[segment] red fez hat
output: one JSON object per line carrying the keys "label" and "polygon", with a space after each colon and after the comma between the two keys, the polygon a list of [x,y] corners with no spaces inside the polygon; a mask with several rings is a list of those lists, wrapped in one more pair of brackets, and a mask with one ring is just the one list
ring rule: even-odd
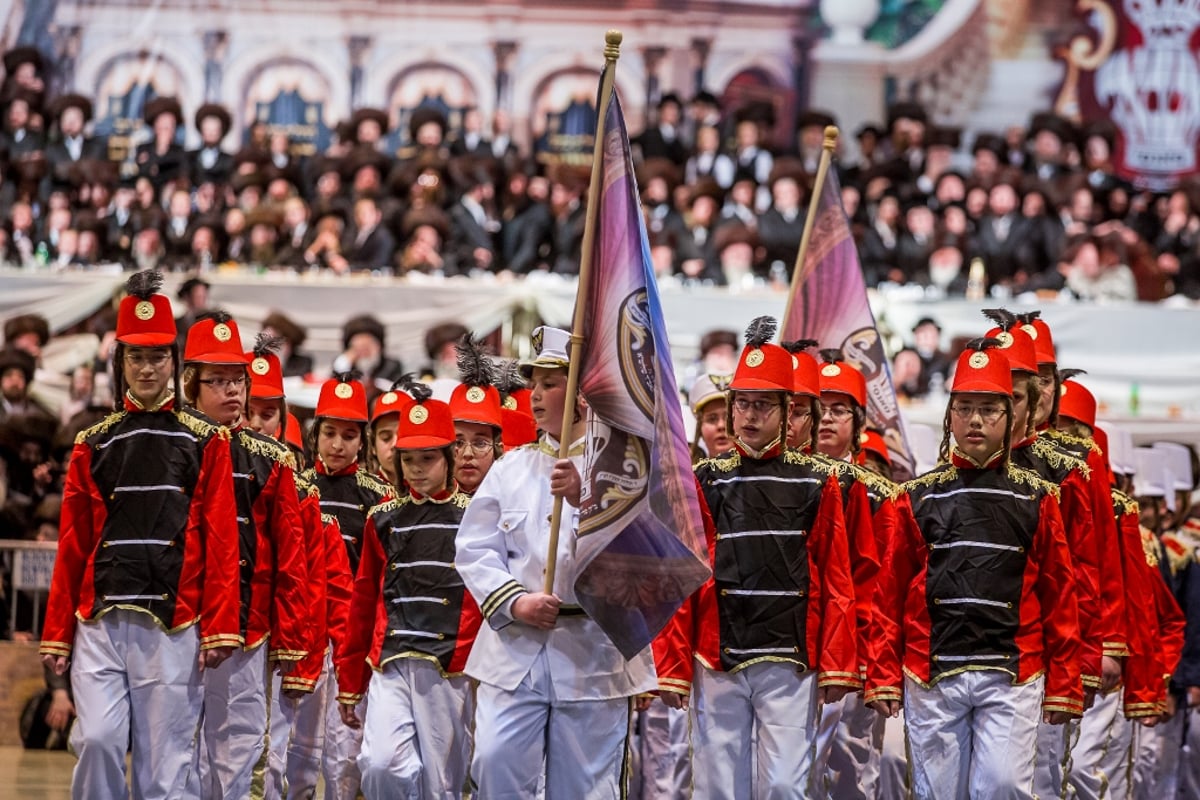
{"label": "red fez hat", "polygon": [[155,347],[166,346],[176,342],[177,332],[169,298],[159,293],[163,278],[162,273],[156,270],[145,270],[131,275],[126,284],[127,296],[123,298],[119,306],[116,325],[116,339],[125,345]]}
{"label": "red fez hat", "polygon": [[475,339],[468,331],[457,344],[457,364],[461,383],[453,390],[449,403],[453,420],[488,425],[502,431],[501,396],[494,384],[500,376],[497,366],[485,351],[481,340]]}
{"label": "red fez hat", "polygon": [[958,358],[952,388],[952,393],[985,393],[1012,396],[1012,380],[1010,363],[1001,350],[997,347],[995,339],[979,339],[971,341]]}
{"label": "red fez hat", "polygon": [[1096,424],[1097,401],[1094,395],[1083,385],[1073,380],[1066,380],[1061,384],[1058,411],[1059,416],[1070,418],[1086,425],[1095,430]]}
{"label": "red fez hat", "polygon": [[502,441],[505,452],[537,440],[537,430],[536,423],[532,415],[521,410],[506,408],[501,408],[502,428],[501,426]]}
{"label": "red fez hat", "polygon": [[184,362],[209,364],[236,365],[246,366],[247,359],[242,348],[240,333],[236,323],[228,314],[218,312],[210,316],[199,319],[189,328],[185,345]]}
{"label": "red fez hat", "polygon": [[288,412],[286,416],[286,443],[295,448],[302,451],[304,450],[303,435],[303,429],[301,424],[293,413]]}
{"label": "red fez hat", "polygon": [[393,386],[389,391],[379,396],[373,403],[370,419],[372,423],[389,414],[400,413],[406,409],[413,401],[409,395],[399,390],[397,386]]}
{"label": "red fez hat", "polygon": [[255,346],[251,351],[244,354],[249,364],[251,380],[251,388],[250,397],[258,399],[276,399],[284,397],[282,365],[275,351],[283,337],[274,337],[260,333],[256,339]]}
{"label": "red fez hat", "polygon": [[839,350],[822,350],[821,355],[825,362],[819,369],[820,392],[834,392],[848,395],[861,407],[865,408],[867,404],[866,382],[862,374],[857,368],[845,361]]}
{"label": "red fez hat", "polygon": [[1034,311],[1017,316],[1028,334],[1034,341],[1038,364],[1056,364],[1056,352],[1049,326],[1040,317],[1040,311]]}
{"label": "red fez hat", "polygon": [[1036,374],[1038,370],[1038,361],[1035,343],[1029,332],[1029,326],[1020,324],[1017,316],[1006,309],[986,309],[983,314],[998,325],[985,333],[985,338],[994,338],[1000,343],[996,346],[1002,350],[1009,361],[1012,369]]}
{"label": "red fez hat", "polygon": [[454,444],[456,437],[453,420],[449,404],[433,399],[414,398],[405,412],[401,414],[394,444],[395,449],[423,449],[444,447]]}
{"label": "red fez hat", "polygon": [[759,317],[752,321],[746,332],[746,345],[742,352],[730,385],[732,391],[781,391],[790,394],[794,392],[793,362],[791,353],[780,346],[769,343],[776,330],[776,321],[770,317]]}
{"label": "red fez hat", "polygon": [[865,457],[865,454],[869,452],[874,454],[883,460],[886,464],[891,465],[891,460],[889,450],[883,437],[878,431],[871,429],[867,429],[861,434],[860,441],[860,457]]}
{"label": "red fez hat", "polygon": [[321,388],[315,413],[315,417],[366,423],[368,419],[366,393],[362,383],[345,374],[327,380]]}
{"label": "red fez hat", "polygon": [[792,354],[794,394],[801,394],[816,398],[820,396],[820,383],[819,366],[816,360],[807,350],[818,343],[814,340],[801,340],[793,342],[783,342],[782,347]]}

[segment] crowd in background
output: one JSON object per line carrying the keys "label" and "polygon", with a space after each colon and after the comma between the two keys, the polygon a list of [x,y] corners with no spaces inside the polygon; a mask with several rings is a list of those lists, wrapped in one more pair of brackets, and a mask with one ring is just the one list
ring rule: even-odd
{"label": "crowd in background", "polygon": [[[6,54],[0,158],[0,251],[8,263],[78,268],[108,262],[186,271],[231,262],[268,268],[457,275],[578,271],[588,167],[540,146],[534,154],[519,148],[504,111],[487,120],[478,109],[467,109],[455,127],[434,108],[417,108],[409,117],[399,151],[390,150],[388,111],[360,107],[336,129],[326,151],[300,158],[298,143],[263,123],[251,123],[238,149],[226,148],[234,117],[221,105],[204,104],[187,120],[176,98],[154,97],[143,105],[144,127],[117,161],[112,143],[90,135],[93,99],[80,95],[46,96],[39,53],[20,47]],[[931,286],[930,295],[962,295],[968,290],[969,264],[980,258],[986,283],[999,294],[1061,290],[1081,299],[1159,300],[1172,295],[1200,299],[1200,183],[1159,194],[1139,190],[1115,173],[1116,130],[1106,122],[1080,126],[1048,112],[1005,131],[971,134],[937,126],[918,104],[892,104],[881,124],[862,126],[836,165],[867,283]],[[686,283],[721,285],[785,284],[794,263],[825,126],[837,120],[815,109],[783,121],[769,104],[723,109],[715,95],[703,91],[688,100],[665,93],[634,140],[644,209],[657,271]],[[775,146],[784,130],[796,132],[789,146]]]}

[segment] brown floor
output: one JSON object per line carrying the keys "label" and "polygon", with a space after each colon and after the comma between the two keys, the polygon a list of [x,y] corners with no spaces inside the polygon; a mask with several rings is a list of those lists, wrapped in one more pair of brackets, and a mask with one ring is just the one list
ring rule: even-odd
{"label": "brown floor", "polygon": [[67,800],[70,796],[71,773],[74,765],[74,757],[64,751],[31,751],[16,747],[0,747],[0,797],[4,800]]}

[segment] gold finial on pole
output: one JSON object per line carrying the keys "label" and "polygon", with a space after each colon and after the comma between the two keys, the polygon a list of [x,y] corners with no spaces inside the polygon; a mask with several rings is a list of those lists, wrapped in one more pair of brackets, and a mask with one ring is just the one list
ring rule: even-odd
{"label": "gold finial on pole", "polygon": [[605,39],[606,45],[604,51],[605,59],[609,61],[616,61],[620,55],[620,49],[623,39],[623,35],[621,31],[615,29],[611,29],[605,33]]}

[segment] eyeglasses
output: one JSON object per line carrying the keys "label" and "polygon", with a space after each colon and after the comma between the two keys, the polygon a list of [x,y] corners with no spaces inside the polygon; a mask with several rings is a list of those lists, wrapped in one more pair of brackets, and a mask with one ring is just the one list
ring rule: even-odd
{"label": "eyeglasses", "polygon": [[987,425],[994,423],[1005,413],[1005,407],[995,404],[988,404],[979,406],[966,404],[953,404],[950,411],[961,421],[970,421],[977,413]]}
{"label": "eyeglasses", "polygon": [[751,400],[743,397],[734,399],[733,404],[734,408],[741,413],[749,413],[752,409],[756,415],[765,416],[780,408],[779,403],[760,399]]}
{"label": "eyeglasses", "polygon": [[149,365],[155,368],[159,368],[165,365],[171,357],[169,352],[139,352],[127,352],[125,355],[125,362],[131,366],[140,367]]}
{"label": "eyeglasses", "polygon": [[240,389],[246,385],[246,379],[243,375],[233,378],[221,378],[199,379],[198,383],[211,387],[217,391],[222,391],[228,388]]}
{"label": "eyeglasses", "polygon": [[853,415],[853,409],[843,404],[834,404],[836,405],[822,406],[822,417],[827,415],[838,421],[843,421]]}
{"label": "eyeglasses", "polygon": [[457,452],[469,448],[475,455],[484,455],[490,452],[494,449],[494,442],[489,440],[480,438],[469,441],[462,439],[455,439],[454,446]]}

